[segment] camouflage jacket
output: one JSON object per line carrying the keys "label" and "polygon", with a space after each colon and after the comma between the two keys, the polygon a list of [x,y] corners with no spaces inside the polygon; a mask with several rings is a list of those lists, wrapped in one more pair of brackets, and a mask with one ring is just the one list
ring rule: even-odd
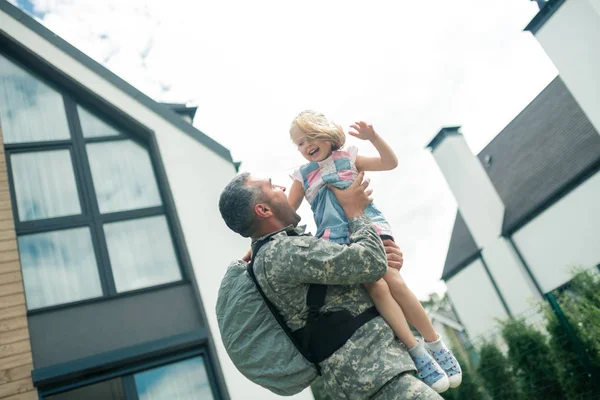
{"label": "camouflage jacket", "polygon": [[[323,310],[347,309],[355,316],[374,305],[362,283],[378,281],[387,272],[387,258],[382,244],[369,219],[363,216],[348,220],[351,233],[349,245],[335,244],[303,234],[303,228],[288,228],[254,240],[253,244],[270,236],[270,241],[261,248],[254,261],[254,270],[258,281],[265,294],[277,308],[292,331],[302,328],[305,324],[307,316],[306,296],[310,284],[324,284],[329,285]],[[321,364],[324,384],[329,394],[335,398],[346,399],[366,399],[377,393],[388,381],[402,373],[414,370],[414,365],[406,350],[395,337],[391,329],[381,317],[377,317],[358,329],[349,341]],[[290,230],[296,230],[292,236]]]}

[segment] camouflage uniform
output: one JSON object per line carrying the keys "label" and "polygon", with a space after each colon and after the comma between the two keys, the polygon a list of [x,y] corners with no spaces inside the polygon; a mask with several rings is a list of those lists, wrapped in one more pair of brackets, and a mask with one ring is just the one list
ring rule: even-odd
{"label": "camouflage uniform", "polygon": [[[278,309],[292,331],[302,328],[305,324],[307,316],[306,298],[309,284],[329,284],[324,310],[346,309],[356,316],[374,305],[362,283],[378,281],[387,271],[387,258],[382,244],[369,219],[365,217],[349,219],[350,245],[335,244],[303,234],[304,229],[290,227],[255,240],[262,240],[270,236],[270,240],[255,256],[254,269],[258,282],[267,296]],[[411,358],[382,317],[377,317],[358,329],[349,341],[321,364],[324,384],[328,394],[337,399],[441,399],[435,392],[411,375],[415,368]]]}

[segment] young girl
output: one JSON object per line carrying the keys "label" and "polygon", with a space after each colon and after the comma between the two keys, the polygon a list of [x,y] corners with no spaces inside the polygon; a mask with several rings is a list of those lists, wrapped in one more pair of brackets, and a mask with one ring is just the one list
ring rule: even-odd
{"label": "young girl", "polygon": [[[357,155],[357,148],[351,147],[342,151],[346,135],[340,126],[330,121],[322,114],[312,111],[304,111],[295,118],[290,129],[291,138],[304,158],[309,162],[293,173],[294,180],[287,199],[291,206],[298,210],[304,197],[310,203],[317,227],[317,237],[341,244],[349,243],[348,224],[343,211],[333,193],[325,185],[330,185],[344,189],[352,183],[360,171],[381,171],[394,169],[397,165],[397,159],[391,148],[375,131],[372,126],[361,121],[351,125],[350,135],[363,140],[369,140],[379,152],[380,157],[366,157]],[[364,284],[376,307],[400,340],[407,348],[418,370],[418,376],[438,393],[461,384],[462,376],[460,367],[435,330],[417,298],[408,287],[396,269],[389,268],[387,273],[380,281]],[[375,229],[383,240],[393,240],[391,229],[384,215],[371,203],[363,213],[372,220]],[[407,318],[425,339],[425,343],[416,339],[407,322]]]}

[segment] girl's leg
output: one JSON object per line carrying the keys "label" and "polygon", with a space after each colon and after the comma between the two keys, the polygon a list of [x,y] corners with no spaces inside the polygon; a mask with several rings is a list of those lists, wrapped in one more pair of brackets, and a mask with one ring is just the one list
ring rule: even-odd
{"label": "girl's leg", "polygon": [[[419,332],[423,337],[425,341],[425,346],[421,349],[417,348],[408,350],[417,364],[419,361],[417,353],[423,356],[423,351],[427,350],[431,355],[441,370],[447,375],[446,381],[440,379],[434,384],[428,383],[433,379],[437,379],[437,375],[430,375],[423,379],[426,383],[439,392],[445,390],[443,385],[447,382],[449,387],[455,388],[461,384],[462,378],[462,372],[458,362],[450,350],[446,346],[432,325],[423,307],[415,295],[407,286],[397,269],[388,268],[388,272],[384,277],[394,298],[405,314],[407,319]],[[427,363],[427,357],[423,360]]]}
{"label": "girl's leg", "polygon": [[392,329],[398,338],[407,348],[411,348],[415,346],[417,342],[406,320],[401,308],[390,292],[390,288],[383,278],[378,281],[364,284],[378,311]]}
{"label": "girl's leg", "polygon": [[383,279],[387,282],[390,291],[394,299],[398,303],[407,319],[419,332],[427,342],[433,342],[438,340],[438,335],[420,302],[413,292],[409,289],[398,270],[388,267],[388,271]]}
{"label": "girl's leg", "polygon": [[[385,277],[374,283],[364,284],[379,312],[384,318],[399,339],[407,348],[409,353],[415,364],[419,378],[436,391],[440,393],[448,389],[450,384],[448,378],[444,372],[427,350],[423,342],[418,342],[412,333],[402,310],[401,306],[393,296],[391,292],[391,288],[386,281]],[[397,275],[397,271],[389,267],[386,276],[394,274]]]}

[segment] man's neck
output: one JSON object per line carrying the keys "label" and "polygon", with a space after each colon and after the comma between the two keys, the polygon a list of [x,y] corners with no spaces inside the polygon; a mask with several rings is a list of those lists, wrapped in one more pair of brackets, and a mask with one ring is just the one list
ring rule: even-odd
{"label": "man's neck", "polygon": [[285,226],[277,221],[278,222],[268,222],[261,225],[263,226],[259,226],[255,233],[251,236],[252,240],[260,238],[270,234],[275,233],[282,230],[286,228],[286,226]]}

